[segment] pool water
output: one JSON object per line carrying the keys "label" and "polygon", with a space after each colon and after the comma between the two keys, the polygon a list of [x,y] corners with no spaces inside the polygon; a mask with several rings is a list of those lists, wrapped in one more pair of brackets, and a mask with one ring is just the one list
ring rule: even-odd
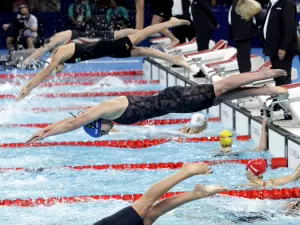
{"label": "pool water", "polygon": [[[55,167],[83,165],[122,164],[171,162],[191,162],[207,160],[234,159],[246,159],[263,157],[269,160],[273,157],[267,152],[247,152],[233,156],[214,157],[220,147],[218,142],[182,143],[172,141],[160,145],[142,149],[133,149],[65,146],[51,147],[35,147],[7,149],[0,149],[0,168],[15,168],[19,167],[30,168],[50,168],[40,172],[9,171],[0,173],[0,199],[14,199],[43,198],[65,196],[92,195],[103,195],[143,193],[154,183],[172,174],[174,170],[163,169],[157,170],[140,170],[126,171],[108,170],[104,171],[90,170],[79,171],[55,168]],[[155,224],[161,225],[228,224],[299,224],[299,218],[286,216],[284,212],[284,204],[288,201],[253,200],[220,196],[216,196],[196,201],[174,210],[161,217]],[[143,84],[123,83],[124,77],[113,77],[107,78],[101,77],[98,84],[90,86],[63,86],[48,88],[36,88],[25,101],[17,102],[13,99],[1,99],[0,124],[52,123],[70,116],[69,110],[64,109],[48,112],[32,112],[31,108],[64,108],[74,106],[93,106],[108,98],[62,98],[46,99],[35,95],[49,93],[65,93],[141,91],[161,90],[160,84]],[[1,225],[58,225],[62,224],[75,225],[90,225],[104,217],[108,216],[130,204],[122,201],[111,200],[108,201],[72,204],[60,204],[49,207],[42,206],[29,208],[19,207],[0,207]],[[207,185],[222,185],[232,189],[245,189],[239,185],[248,183],[245,174],[245,166],[240,164],[224,164],[212,166],[213,174],[193,177],[177,185],[170,191],[188,191],[193,189],[195,184],[199,183]],[[101,140],[138,140],[171,137],[186,137],[177,131],[183,124],[175,125],[151,126],[115,126],[119,132],[101,138]],[[68,69],[68,72],[105,70],[114,68],[119,70],[140,69],[141,63],[107,63],[80,64]],[[0,135],[1,143],[15,143],[24,142],[39,129],[22,127],[8,128],[2,128]],[[82,128],[72,132],[49,138],[45,141],[96,141],[84,133]],[[225,127],[221,122],[209,122],[208,129],[200,135],[192,135],[192,137],[207,136],[217,136]],[[234,141],[233,151],[237,152],[254,148],[257,144],[251,141]],[[265,176],[266,179],[291,174],[293,170],[285,168],[274,170],[269,169]],[[2,94],[18,94],[20,88],[6,82],[1,84]],[[192,114],[171,114],[161,118],[190,118]],[[287,184],[285,187],[300,187],[300,182]],[[134,76],[130,79],[144,79],[139,76]],[[103,84],[113,85],[103,88]],[[80,110],[70,110],[75,114]]]}

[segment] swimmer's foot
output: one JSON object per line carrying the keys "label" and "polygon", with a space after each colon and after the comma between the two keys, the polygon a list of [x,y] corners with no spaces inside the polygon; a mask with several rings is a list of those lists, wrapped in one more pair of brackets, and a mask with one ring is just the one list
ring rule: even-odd
{"label": "swimmer's foot", "polygon": [[182,171],[186,173],[191,176],[205,174],[211,174],[212,172],[212,171],[208,165],[204,163],[186,163],[182,165],[181,171]]}
{"label": "swimmer's foot", "polygon": [[169,19],[169,23],[171,23],[172,27],[180,26],[185,25],[190,26],[191,23],[187,20],[178,19],[174,17],[171,17],[170,21]]}
{"label": "swimmer's foot", "polygon": [[181,66],[189,70],[191,70],[191,69],[188,63],[183,60],[181,56],[173,56],[173,58],[172,63],[177,65],[180,66]]}
{"label": "swimmer's foot", "polygon": [[258,72],[260,73],[267,79],[274,78],[282,76],[287,76],[287,75],[286,71],[279,69],[264,69]]}
{"label": "swimmer's foot", "polygon": [[192,192],[200,198],[211,196],[218,193],[223,192],[228,190],[228,189],[222,186],[206,186],[199,184],[197,184]]}
{"label": "swimmer's foot", "polygon": [[262,87],[260,88],[262,89],[264,93],[263,95],[281,95],[288,94],[288,90],[282,87],[277,86],[265,85]]}

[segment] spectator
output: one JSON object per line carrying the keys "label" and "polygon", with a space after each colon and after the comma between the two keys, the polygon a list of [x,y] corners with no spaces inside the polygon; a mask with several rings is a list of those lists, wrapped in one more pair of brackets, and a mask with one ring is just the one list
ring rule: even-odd
{"label": "spectator", "polygon": [[38,23],[38,22],[37,18],[33,15],[29,13],[29,10],[27,5],[21,5],[18,10],[18,13],[16,18],[9,24],[4,24],[2,29],[6,30],[7,34],[7,47],[9,51],[12,51],[14,47],[14,42],[18,39],[26,39],[28,49],[29,48],[34,48],[34,44],[37,37]]}
{"label": "spectator", "polygon": [[291,76],[292,62],[295,55],[297,51],[297,30],[296,11],[296,7],[295,0],[271,0],[268,6],[267,16],[264,24],[263,31],[264,36],[265,40],[265,51],[266,55],[270,57],[273,69],[282,69],[286,71],[288,75],[287,76],[279,77],[274,79],[277,86],[291,83]]}
{"label": "spectator", "polygon": [[91,11],[89,5],[86,1],[80,0],[75,0],[75,3],[71,4],[69,7],[68,11],[69,17],[71,21],[70,29],[73,29],[81,31],[85,31],[88,27],[88,22],[91,18]]}
{"label": "spectator", "polygon": [[118,30],[126,28],[129,20],[129,17],[127,9],[125,7],[121,6],[118,5],[115,0],[110,0],[110,9],[107,10],[106,15],[106,22],[112,26],[114,30]]}

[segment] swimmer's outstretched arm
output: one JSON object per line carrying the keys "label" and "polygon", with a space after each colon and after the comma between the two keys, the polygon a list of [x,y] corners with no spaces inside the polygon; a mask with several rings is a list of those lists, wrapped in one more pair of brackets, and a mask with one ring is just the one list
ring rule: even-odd
{"label": "swimmer's outstretched arm", "polygon": [[127,106],[125,106],[118,101],[111,100],[98,105],[91,108],[78,115],[76,118],[72,117],[73,118],[68,118],[53,124],[47,127],[42,129],[36,133],[32,135],[32,137],[26,142],[31,143],[36,141],[41,140],[47,137],[54,136],[60,134],[69,132],[77,129],[96,120],[100,118],[109,120],[113,120],[119,117],[121,112],[125,110]]}
{"label": "swimmer's outstretched arm", "polygon": [[267,135],[266,128],[268,119],[269,118],[265,117],[262,122],[261,129],[261,133],[260,137],[259,146],[258,146],[252,150],[256,151],[266,151],[267,149]]}
{"label": "swimmer's outstretched arm", "polygon": [[51,63],[45,68],[42,71],[35,75],[35,77],[26,84],[22,89],[17,99],[17,100],[21,100],[27,96],[31,90],[38,86],[41,83],[51,74],[53,70],[55,70],[58,65],[61,64],[68,59],[74,54],[75,49],[75,45],[73,43],[71,44],[65,45],[60,47],[55,51],[51,57]]}
{"label": "swimmer's outstretched arm", "polygon": [[273,178],[267,181],[266,180],[266,185],[269,186],[282,186],[289,183],[297,181],[299,178],[300,180],[300,164],[299,164],[296,169],[294,173],[290,175],[288,175],[283,177]]}

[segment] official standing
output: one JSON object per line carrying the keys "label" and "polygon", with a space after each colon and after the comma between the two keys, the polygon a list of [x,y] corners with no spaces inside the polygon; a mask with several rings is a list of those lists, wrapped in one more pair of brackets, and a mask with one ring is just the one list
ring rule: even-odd
{"label": "official standing", "polygon": [[295,55],[297,51],[297,32],[296,11],[296,7],[295,0],[271,0],[268,6],[268,10],[266,19],[264,25],[263,30],[265,41],[265,51],[266,55],[270,57],[273,69],[282,69],[286,71],[288,75],[285,77],[279,77],[274,79],[277,86],[291,83],[291,76],[292,62]]}

